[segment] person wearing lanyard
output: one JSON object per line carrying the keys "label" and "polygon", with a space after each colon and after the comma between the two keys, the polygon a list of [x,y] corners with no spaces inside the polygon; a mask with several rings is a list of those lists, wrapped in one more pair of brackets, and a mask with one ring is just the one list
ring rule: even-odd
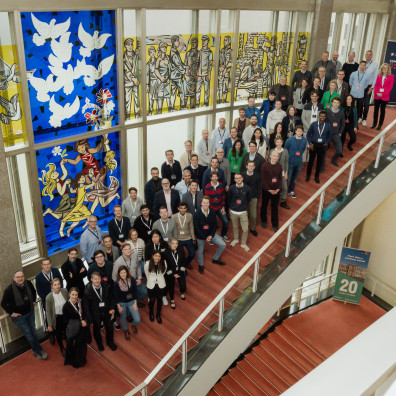
{"label": "person wearing lanyard", "polygon": [[151,178],[145,185],[144,190],[145,198],[145,202],[148,206],[153,213],[154,209],[154,204],[155,194],[160,191],[162,190],[162,180],[159,176],[159,170],[157,167],[153,167],[152,169],[151,167]]}
{"label": "person wearing lanyard", "polygon": [[320,67],[318,70],[318,76],[320,79],[319,88],[322,92],[326,91],[328,85],[331,80],[331,79],[327,77],[325,67]]}
{"label": "person wearing lanyard", "polygon": [[93,325],[93,335],[97,344],[99,351],[103,351],[104,349],[101,332],[101,323],[104,324],[106,335],[106,343],[112,351],[116,351],[117,347],[114,342],[114,333],[111,321],[111,317],[114,313],[111,293],[108,285],[104,281],[103,283],[99,272],[93,272],[91,276],[91,283],[89,283],[85,291],[83,301],[86,308],[87,321]]}
{"label": "person wearing lanyard", "polygon": [[115,301],[120,317],[121,324],[125,335],[126,340],[130,340],[130,334],[127,325],[127,317],[129,313],[133,317],[132,328],[132,333],[136,335],[138,331],[136,326],[141,322],[137,302],[137,291],[136,282],[134,278],[130,276],[127,267],[121,266],[118,270],[118,275],[115,283],[114,292]]}
{"label": "person wearing lanyard", "polygon": [[86,363],[87,346],[87,342],[90,338],[89,329],[86,316],[85,308],[78,296],[80,292],[77,287],[72,287],[69,291],[69,300],[64,305],[62,309],[63,319],[65,323],[67,339],[66,345],[64,365],[71,365],[75,368],[83,367]]}
{"label": "person wearing lanyard", "polygon": [[377,74],[379,67],[378,63],[372,59],[373,57],[373,53],[371,50],[367,50],[365,55],[366,59],[366,73],[369,79],[368,84],[364,91],[363,114],[362,125],[365,126],[367,125],[366,122],[370,104],[371,96],[376,80]]}
{"label": "person wearing lanyard", "polygon": [[244,184],[250,188],[250,199],[247,210],[250,221],[249,225],[250,231],[256,238],[258,235],[257,231],[255,230],[257,221],[258,204],[258,200],[260,195],[261,189],[261,183],[260,174],[255,171],[255,165],[254,161],[249,160],[246,165],[246,171],[242,173],[243,179]]}
{"label": "person wearing lanyard", "polygon": [[296,108],[297,114],[300,118],[301,117],[304,106],[306,104],[304,101],[304,95],[306,91],[310,88],[309,84],[308,79],[304,77],[300,82],[298,87],[294,93],[294,105]]}
{"label": "person wearing lanyard", "polygon": [[238,110],[239,113],[239,117],[235,118],[233,122],[233,126],[237,131],[237,135],[240,139],[242,136],[243,132],[250,123],[250,121],[246,116],[246,112],[245,108],[241,107]]}
{"label": "person wearing lanyard", "polygon": [[[349,88],[348,83],[344,81],[345,75],[345,71],[343,70],[339,70],[337,74],[337,78],[336,82],[337,86],[337,91],[340,96],[341,102],[342,102],[345,100],[346,96],[349,92]],[[328,89],[330,89],[330,82],[329,85]]]}
{"label": "person wearing lanyard", "polygon": [[179,209],[179,213],[173,215],[171,219],[175,222],[177,229],[177,239],[179,243],[179,247],[182,249],[186,246],[188,253],[187,259],[186,257],[185,267],[192,270],[191,262],[195,256],[195,250],[194,246],[195,236],[194,231],[193,218],[191,213],[187,213],[187,205],[185,202],[181,202],[178,207]]}
{"label": "person wearing lanyard", "polygon": [[268,95],[268,99],[264,100],[261,107],[260,106],[260,111],[262,118],[262,128],[265,130],[267,127],[267,119],[269,112],[273,110],[275,107],[276,93],[273,91],[269,91]]}
{"label": "person wearing lanyard", "polygon": [[136,252],[138,255],[138,261],[140,264],[142,270],[142,274],[144,274],[144,260],[145,246],[145,242],[140,238],[136,229],[132,229],[129,234],[129,236],[127,242],[131,246],[132,252]]}
{"label": "person wearing lanyard", "polygon": [[288,173],[288,177],[287,181],[288,185],[288,195],[295,200],[296,196],[294,192],[296,181],[300,173],[302,166],[303,159],[303,155],[307,147],[307,141],[305,137],[303,137],[304,130],[302,126],[297,126],[295,131],[295,135],[287,139],[285,143],[285,148],[288,152],[289,156]]}
{"label": "person wearing lanyard", "polygon": [[[244,155],[246,154],[246,150],[243,148],[242,144],[242,140],[238,139],[237,139],[228,154],[228,160],[230,164],[232,177],[231,184],[235,184],[235,180],[234,178],[235,174],[240,172],[242,160]],[[260,131],[261,131],[261,128],[256,128]]]}
{"label": "person wearing lanyard", "polygon": [[105,257],[106,260],[112,263],[114,263],[118,258],[120,254],[119,249],[119,248],[113,245],[113,242],[110,236],[105,236],[102,241],[104,249],[103,249]]}
{"label": "person wearing lanyard", "polygon": [[103,249],[102,244],[102,240],[107,234],[107,232],[102,232],[100,227],[97,226],[98,218],[92,214],[88,219],[88,227],[82,234],[80,238],[80,250],[83,257],[84,257],[88,264],[92,262],[93,254],[97,249]]}
{"label": "person wearing lanyard", "polygon": [[342,106],[344,110],[345,116],[345,127],[343,132],[341,138],[342,145],[344,145],[346,138],[347,132],[349,136],[349,141],[347,146],[350,151],[353,151],[352,145],[355,143],[357,130],[358,125],[357,112],[355,104],[355,100],[352,95],[348,94]]}
{"label": "person wearing lanyard", "polygon": [[130,220],[127,216],[122,216],[122,207],[119,205],[114,205],[113,212],[115,216],[112,220],[110,220],[108,224],[109,234],[113,241],[113,245],[119,248],[126,240],[132,227],[131,226]]}
{"label": "person wearing lanyard", "polygon": [[305,91],[303,95],[302,101],[305,105],[311,102],[311,94],[313,90],[317,91],[318,95],[318,101],[320,102],[323,96],[324,91],[320,88],[321,79],[319,77],[315,77],[313,80],[313,85],[307,89]]}
{"label": "person wearing lanyard", "polygon": [[218,173],[220,182],[228,189],[226,186],[227,186],[227,180],[226,182],[225,172],[219,166],[219,159],[216,157],[212,157],[210,166],[204,173],[202,179],[202,190],[204,190],[206,186],[210,183],[210,176],[211,172],[215,171]]}
{"label": "person wearing lanyard", "polygon": [[325,50],[322,54],[322,58],[320,61],[316,62],[312,70],[312,75],[316,75],[314,74],[322,67],[324,68],[326,76],[329,80],[335,78],[336,74],[335,68],[333,63],[329,60],[329,52]]}
{"label": "person wearing lanyard", "polygon": [[247,147],[256,128],[260,128],[257,121],[258,119],[256,115],[252,115],[250,119],[250,124],[244,131],[242,137],[243,143],[244,141],[244,145],[245,149]]}
{"label": "person wearing lanyard", "polygon": [[167,271],[165,277],[167,289],[170,299],[170,305],[172,309],[176,308],[174,297],[174,292],[175,282],[177,279],[179,286],[181,300],[185,300],[186,282],[186,272],[185,267],[186,259],[185,255],[184,250],[179,244],[177,239],[172,238],[169,242],[169,248],[166,252],[164,258],[167,265]]}
{"label": "person wearing lanyard", "polygon": [[374,104],[375,102],[373,124],[371,125],[371,129],[374,129],[377,125],[379,108],[381,112],[378,125],[377,130],[381,130],[385,117],[385,112],[386,106],[390,98],[390,92],[392,91],[394,83],[394,75],[391,74],[391,69],[389,64],[385,63],[381,65],[380,72],[376,80],[374,90]]}
{"label": "person wearing lanyard", "polygon": [[123,201],[122,206],[122,212],[123,216],[125,216],[129,218],[131,226],[133,227],[135,219],[140,215],[140,209],[143,204],[143,203],[142,199],[137,196],[138,191],[135,187],[131,187],[130,189],[129,187],[129,196]]}
{"label": "person wearing lanyard", "polygon": [[193,215],[195,214],[197,210],[199,210],[201,205],[201,201],[203,194],[202,190],[198,192],[199,188],[199,185],[197,180],[192,180],[190,184],[190,191],[184,194],[182,198],[182,202],[187,204],[187,212]]}
{"label": "person wearing lanyard", "polygon": [[337,91],[337,82],[336,80],[332,80],[329,84],[329,90],[324,93],[321,102],[325,109],[330,109],[332,102],[333,98],[338,97],[339,99],[340,95]]}
{"label": "person wearing lanyard", "polygon": [[191,179],[191,172],[188,170],[184,170],[183,173],[183,180],[177,183],[176,187],[175,185],[175,190],[179,192],[180,198],[181,200],[182,198],[182,196],[188,191],[189,191]]}
{"label": "person wearing lanyard", "polygon": [[168,217],[168,211],[166,207],[162,206],[160,209],[159,213],[160,215],[160,219],[153,223],[153,230],[158,230],[161,234],[164,241],[168,243],[171,237],[172,238],[177,238],[177,229],[175,221]]}
{"label": "person wearing lanyard", "polygon": [[179,159],[179,160],[181,167],[182,171],[183,170],[188,166],[190,165],[191,157],[192,154],[196,154],[192,149],[192,141],[190,140],[188,140],[184,142],[185,151],[181,156]]}
{"label": "person wearing lanyard", "polygon": [[157,192],[155,196],[154,203],[154,214],[158,219],[159,213],[159,209],[163,206],[167,207],[169,218],[175,213],[177,213],[177,206],[180,201],[180,194],[173,188],[172,190],[170,187],[170,181],[165,178],[162,180],[162,187],[163,187],[162,191]]}
{"label": "person wearing lanyard", "polygon": [[326,148],[331,139],[331,129],[330,125],[326,120],[326,111],[322,110],[319,114],[319,118],[318,122],[313,122],[310,126],[307,133],[307,139],[309,147],[309,159],[308,163],[306,176],[305,181],[309,182],[310,177],[315,159],[317,155],[317,162],[315,174],[315,182],[320,183],[319,175],[322,165],[322,163],[325,159],[326,152]]}
{"label": "person wearing lanyard", "polygon": [[357,109],[358,123],[361,123],[363,119],[363,112],[365,96],[365,89],[369,86],[370,80],[370,75],[364,71],[366,71],[366,61],[361,61],[359,65],[359,69],[351,74],[349,82],[351,89],[350,93],[357,101]]}
{"label": "person wearing lanyard", "polygon": [[303,59],[300,63],[300,70],[299,70],[294,73],[291,85],[294,91],[300,86],[303,79],[307,81],[308,85],[312,85],[312,74],[311,72],[307,70],[307,61]]}
{"label": "person wearing lanyard", "polygon": [[319,118],[319,112],[323,110],[324,110],[323,106],[319,101],[319,94],[316,90],[312,90],[314,91],[311,91],[311,102],[306,105],[305,106],[302,115],[302,120],[304,128],[305,134],[305,136],[310,126],[313,122],[317,122]]}
{"label": "person wearing lanyard", "polygon": [[[64,278],[66,282],[66,287],[68,291],[73,287],[77,287],[80,291],[80,296],[82,297],[85,288],[84,279],[87,275],[87,270],[82,260],[77,258],[78,252],[76,248],[70,248],[68,251],[68,259],[61,267],[61,271]],[[94,253],[92,251],[92,259]]]}
{"label": "person wearing lanyard", "polygon": [[287,194],[287,186],[288,172],[289,158],[288,149],[283,148],[284,140],[280,136],[275,139],[275,147],[273,150],[278,152],[279,155],[278,162],[282,167],[282,182],[280,194],[280,206],[285,209],[289,210],[290,208],[286,202]]}
{"label": "person wearing lanyard", "polygon": [[226,121],[224,118],[220,118],[219,121],[219,127],[214,129],[212,132],[212,139],[216,151],[219,148],[223,148],[224,143],[226,139],[230,137],[230,133],[229,129],[225,127],[226,123]]}
{"label": "person wearing lanyard", "polygon": [[260,127],[262,127],[262,123],[260,110],[256,107],[255,106],[255,99],[253,96],[249,96],[248,99],[248,105],[245,109],[246,116],[250,121],[251,124],[251,117],[252,115],[256,115],[257,117],[257,125]]}
{"label": "person wearing lanyard", "polygon": [[174,159],[174,154],[173,150],[166,150],[165,153],[166,157],[166,161],[162,164],[161,169],[161,174],[163,179],[167,179],[170,181],[171,187],[175,186],[182,178],[182,172],[181,167],[179,161],[175,160]]}
{"label": "person wearing lanyard", "polygon": [[209,166],[211,158],[214,156],[215,152],[215,148],[214,143],[212,139],[209,139],[209,132],[207,129],[203,129],[202,132],[202,139],[201,139],[196,147],[196,150],[198,154],[200,161],[203,166]]}
{"label": "person wearing lanyard", "polygon": [[249,226],[247,209],[251,198],[250,188],[243,183],[243,176],[239,171],[233,174],[236,183],[230,187],[229,194],[229,201],[230,215],[233,227],[233,235],[234,239],[229,246],[233,247],[239,243],[239,221],[241,224],[242,232],[241,247],[247,252],[251,250],[247,245],[248,232]]}
{"label": "person wearing lanyard", "polygon": [[[51,292],[51,286],[52,280],[56,278],[60,280],[61,284],[63,283],[63,279],[60,272],[58,268],[52,268],[52,264],[50,258],[46,257],[41,260],[41,266],[42,270],[36,275],[35,280],[36,289],[39,296],[42,302],[44,310],[46,310],[46,305],[45,303],[47,295]],[[49,341],[53,346],[55,342],[55,338],[53,332],[49,330]]]}
{"label": "person wearing lanyard", "polygon": [[191,159],[190,165],[185,168],[185,170],[189,170],[191,175],[191,179],[194,180],[198,181],[199,187],[200,188],[202,188],[202,181],[204,172],[207,170],[207,166],[204,166],[198,163],[199,162],[199,158],[197,154],[192,154]]}
{"label": "person wearing lanyard", "polygon": [[288,78],[284,75],[282,75],[279,80],[279,83],[271,87],[270,91],[274,91],[276,94],[276,100],[280,100],[282,104],[282,107],[281,105],[282,110],[286,111],[289,106],[293,104],[293,92],[292,87],[286,84]]}
{"label": "person wearing lanyard", "polygon": [[300,118],[297,114],[297,111],[295,105],[291,105],[287,108],[286,112],[286,116],[282,119],[282,130],[284,131],[284,135],[286,135],[286,137],[290,137],[294,135],[295,127],[298,125],[302,125],[302,122]]}
{"label": "person wearing lanyard", "polygon": [[271,218],[272,228],[274,232],[277,232],[279,224],[278,217],[278,208],[280,196],[280,191],[282,184],[282,167],[278,162],[279,154],[276,150],[272,150],[270,157],[270,161],[265,163],[262,167],[260,177],[261,177],[262,195],[262,204],[260,214],[263,228],[267,228],[267,209],[269,201],[271,201]]}
{"label": "person wearing lanyard", "polygon": [[147,244],[150,239],[150,237],[155,219],[154,215],[150,213],[150,210],[147,204],[143,204],[140,209],[141,215],[136,219],[134,224],[134,228],[138,233],[139,237]]}

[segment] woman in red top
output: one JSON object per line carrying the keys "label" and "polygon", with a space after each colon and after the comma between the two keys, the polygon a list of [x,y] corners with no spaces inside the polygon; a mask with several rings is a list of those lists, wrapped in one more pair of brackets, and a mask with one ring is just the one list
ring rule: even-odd
{"label": "woman in red top", "polygon": [[391,73],[391,70],[389,64],[385,63],[381,65],[379,74],[377,77],[376,82],[374,88],[374,100],[375,104],[373,125],[371,127],[373,130],[377,125],[379,108],[381,112],[378,125],[377,130],[381,130],[382,125],[384,121],[385,115],[385,109],[390,97],[390,93],[393,87],[394,81],[394,77]]}

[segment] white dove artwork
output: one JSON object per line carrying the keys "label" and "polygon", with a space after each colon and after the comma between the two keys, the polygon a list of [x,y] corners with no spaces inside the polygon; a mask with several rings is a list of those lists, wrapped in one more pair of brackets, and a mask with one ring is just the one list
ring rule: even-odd
{"label": "white dove artwork", "polygon": [[[118,103],[116,98],[117,86],[115,56],[115,40],[114,11],[88,11],[68,12],[52,12],[22,13],[22,21],[29,88],[33,125],[37,142],[49,139],[59,135],[53,132],[55,128],[61,130],[63,136],[79,133],[106,125],[118,122]],[[8,76],[12,76],[12,67],[0,64],[0,73],[3,68]],[[97,99],[100,90],[108,92],[106,102]],[[82,107],[81,103],[88,104]]]}

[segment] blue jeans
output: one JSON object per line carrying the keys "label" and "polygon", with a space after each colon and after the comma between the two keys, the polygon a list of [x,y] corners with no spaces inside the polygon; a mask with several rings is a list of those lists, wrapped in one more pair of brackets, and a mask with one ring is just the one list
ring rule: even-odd
{"label": "blue jeans", "polygon": [[186,258],[186,263],[187,265],[191,263],[195,256],[195,250],[192,238],[188,240],[183,241],[179,241],[179,246],[182,247],[186,247],[188,251],[188,255]]}
{"label": "blue jeans", "polygon": [[144,274],[145,276],[144,267],[145,263],[144,260],[139,260],[139,262],[141,266],[142,274]]}
{"label": "blue jeans", "polygon": [[120,319],[121,325],[124,331],[128,330],[127,325],[127,319],[128,313],[132,315],[133,319],[132,325],[137,326],[140,322],[140,316],[139,311],[134,311],[133,309],[134,301],[136,300],[132,300],[129,302],[121,302],[118,304],[122,307],[123,311],[120,315]]}
{"label": "blue jeans", "polygon": [[289,163],[288,172],[288,193],[293,192],[295,187],[296,181],[297,179],[302,167],[302,162],[298,162],[300,163]]}
{"label": "blue jeans", "polygon": [[229,220],[226,214],[221,214],[221,210],[217,210],[216,213],[217,216],[222,222],[221,236],[224,237],[227,233],[229,224]]}
{"label": "blue jeans", "polygon": [[16,317],[11,317],[12,321],[21,329],[32,348],[33,352],[37,353],[41,353],[43,350],[38,339],[38,338],[35,326],[35,321],[34,310],[33,308],[30,312],[24,315]]}
{"label": "blue jeans", "polygon": [[[216,233],[212,239],[212,242],[218,245],[218,247],[214,256],[213,255],[213,259],[218,260],[226,246],[226,244],[222,238],[217,234]],[[198,247],[197,251],[198,261],[199,265],[202,266],[204,265],[203,261],[203,257],[205,244],[206,240],[197,239]]]}
{"label": "blue jeans", "polygon": [[147,297],[147,289],[145,284],[143,283],[141,283],[141,284],[137,286],[137,296],[138,301],[139,301]]}

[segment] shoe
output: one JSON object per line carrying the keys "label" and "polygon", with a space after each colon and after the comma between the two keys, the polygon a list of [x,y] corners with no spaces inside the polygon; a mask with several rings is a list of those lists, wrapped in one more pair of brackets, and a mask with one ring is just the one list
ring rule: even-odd
{"label": "shoe", "polygon": [[250,250],[250,248],[245,244],[241,244],[241,247],[247,252],[251,251]]}
{"label": "shoe", "polygon": [[294,199],[297,198],[293,190],[292,192],[288,193],[289,196]]}
{"label": "shoe", "polygon": [[381,125],[377,125],[379,126],[375,129],[379,131],[383,128],[382,127]]}
{"label": "shoe", "polygon": [[320,179],[319,178],[315,178],[315,183],[319,184],[320,183]]}
{"label": "shoe", "polygon": [[46,360],[48,356],[46,352],[43,350],[40,352],[40,354],[43,360]]}
{"label": "shoe", "polygon": [[339,167],[339,165],[335,160],[331,160],[331,162],[334,166]]}
{"label": "shoe", "polygon": [[193,268],[190,263],[188,264],[186,264],[186,268],[190,270],[193,270]]}
{"label": "shoe", "polygon": [[262,222],[261,225],[262,228],[267,228],[267,222]]}
{"label": "shoe", "polygon": [[306,176],[305,181],[308,182],[309,182],[310,178],[310,176]]}
{"label": "shoe", "polygon": [[39,353],[34,352],[34,356],[35,356],[37,360],[42,360],[42,355]]}
{"label": "shoe", "polygon": [[375,123],[374,125],[373,123],[370,128],[371,129],[375,129],[376,127]]}
{"label": "shoe", "polygon": [[132,326],[132,331],[134,335],[136,335],[138,331],[137,328],[137,326],[133,325]]}
{"label": "shoe", "polygon": [[340,158],[344,158],[343,154],[340,154]]}
{"label": "shoe", "polygon": [[217,259],[212,259],[212,263],[219,265],[225,265],[227,264],[219,259],[215,260]]}
{"label": "shoe", "polygon": [[163,296],[162,300],[163,304],[163,305],[167,306],[168,305],[168,301],[166,297],[167,296]]}
{"label": "shoe", "polygon": [[358,123],[362,123],[362,119],[360,117],[358,120]]}
{"label": "shoe", "polygon": [[183,300],[187,299],[186,298],[184,293],[180,295],[181,299]]}
{"label": "shoe", "polygon": [[170,305],[172,309],[176,309],[176,305],[174,300],[171,300],[170,303]]}
{"label": "shoe", "polygon": [[104,323],[102,321],[101,323],[101,329],[105,328],[104,327]]}
{"label": "shoe", "polygon": [[348,146],[348,150],[350,151],[354,151],[353,150],[352,146]]}
{"label": "shoe", "polygon": [[116,320],[113,321],[113,326],[116,330],[120,330],[120,326]]}
{"label": "shoe", "polygon": [[158,312],[157,314],[156,317],[158,323],[161,324],[162,324],[162,321],[161,316]]}
{"label": "shoe", "polygon": [[204,266],[199,266],[199,272],[200,274],[204,274]]}
{"label": "shoe", "polygon": [[98,346],[98,350],[100,351],[104,351],[105,348],[104,348],[103,344],[99,344]]}
{"label": "shoe", "polygon": [[144,308],[145,306],[145,304],[141,302],[138,302],[137,305],[139,308]]}
{"label": "shoe", "polygon": [[290,208],[286,202],[287,201],[282,201],[280,204],[281,207],[289,210]]}
{"label": "shoe", "polygon": [[279,230],[279,229],[280,228],[276,227],[273,226],[272,228],[275,233]]}
{"label": "shoe", "polygon": [[49,341],[51,345],[55,345],[55,338],[53,332],[49,332]]}
{"label": "shoe", "polygon": [[154,322],[154,316],[152,312],[149,313],[149,318],[151,322]]}
{"label": "shoe", "polygon": [[110,344],[108,344],[108,345],[112,351],[116,351],[118,347],[117,346],[114,342]]}
{"label": "shoe", "polygon": [[224,236],[222,237],[224,241],[228,243],[229,241],[230,243],[230,239],[226,236]]}
{"label": "shoe", "polygon": [[253,230],[250,230],[250,231],[256,238],[258,235],[257,231]]}
{"label": "shoe", "polygon": [[231,242],[230,246],[233,247],[240,242],[238,241],[240,240],[235,239]]}
{"label": "shoe", "polygon": [[125,332],[124,330],[125,338],[125,339],[129,341],[130,339],[130,334],[128,330],[126,330]]}
{"label": "shoe", "polygon": [[367,125],[367,124],[366,120],[363,120],[362,122],[362,126],[366,127]]}

